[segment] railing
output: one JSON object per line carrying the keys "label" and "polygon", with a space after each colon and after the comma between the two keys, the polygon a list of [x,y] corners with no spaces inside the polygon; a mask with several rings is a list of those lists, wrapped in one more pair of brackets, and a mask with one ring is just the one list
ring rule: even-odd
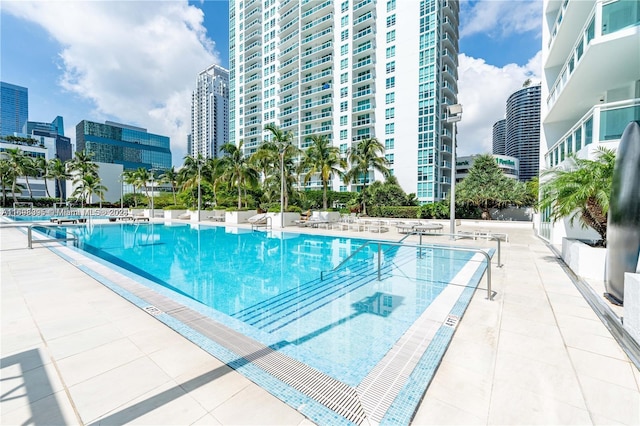
{"label": "railing", "polygon": [[[55,238],[41,239],[33,240],[33,227],[43,228],[47,228],[60,229],[59,225],[47,224],[34,224],[29,226],[27,231],[28,243],[28,248],[32,249],[34,243],[46,243],[53,242],[72,241],[76,241],[77,239],[76,235],[71,234],[72,236],[71,238],[67,237],[63,238]],[[66,234],[69,234],[69,230],[63,228]]]}
{"label": "railing", "polygon": [[[419,244],[422,245],[422,235],[431,236],[451,236],[461,238],[469,238],[471,235],[456,233],[456,234],[436,232],[424,231],[411,231],[397,242],[401,243],[409,237],[415,235],[419,235],[420,239]],[[497,241],[497,267],[500,268],[505,265],[501,264],[501,240],[498,236],[492,235],[482,235],[480,238],[492,239]]]}
{"label": "railing", "polygon": [[382,245],[387,245],[401,247],[412,247],[420,249],[425,248],[436,248],[467,252],[479,253],[484,256],[487,263],[487,299],[491,301],[493,298],[493,294],[491,286],[491,259],[488,253],[481,249],[471,248],[465,248],[459,247],[430,245],[426,246],[413,244],[404,244],[401,242],[373,241],[367,241],[338,265],[330,271],[321,271],[320,280],[324,280],[325,273],[331,273],[335,272],[339,269],[366,247],[372,245],[377,245],[377,278],[379,282],[381,280],[382,258]]}

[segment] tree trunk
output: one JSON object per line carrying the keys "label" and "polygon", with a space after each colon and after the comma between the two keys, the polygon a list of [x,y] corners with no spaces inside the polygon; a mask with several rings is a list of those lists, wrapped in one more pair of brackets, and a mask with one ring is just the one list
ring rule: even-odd
{"label": "tree trunk", "polygon": [[327,185],[326,181],[323,181],[323,206],[324,210],[327,210],[328,206],[327,197]]}
{"label": "tree trunk", "polygon": [[60,195],[60,200],[58,201],[62,202],[63,200],[63,193],[62,188],[61,179],[56,179],[58,188]]}
{"label": "tree trunk", "polygon": [[30,199],[33,200],[32,190],[31,189],[29,180],[27,175],[25,175],[25,178],[29,194]]}

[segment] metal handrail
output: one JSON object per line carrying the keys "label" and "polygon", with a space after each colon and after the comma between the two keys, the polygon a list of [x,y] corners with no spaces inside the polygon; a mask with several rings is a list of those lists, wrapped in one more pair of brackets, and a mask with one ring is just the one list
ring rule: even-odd
{"label": "metal handrail", "polygon": [[[33,240],[33,227],[44,228],[54,228],[56,229],[61,227],[56,224],[34,224],[29,226],[27,230],[28,242],[28,248],[33,250],[33,243],[47,243],[51,242],[72,241],[76,241],[77,239],[76,235],[70,234],[73,236],[70,238],[61,238],[43,239]],[[69,230],[65,227],[64,229],[67,234],[69,234]]]}
{"label": "metal handrail", "polygon": [[479,253],[485,257],[487,264],[487,300],[493,300],[493,295],[491,287],[491,258],[487,252],[481,249],[475,248],[467,248],[444,245],[430,245],[426,246],[421,244],[405,244],[401,242],[377,241],[367,241],[336,267],[329,271],[321,271],[321,282],[324,278],[324,272],[335,272],[356,254],[366,246],[374,244],[378,245],[378,252],[377,261],[378,265],[377,272],[378,280],[381,280],[381,273],[382,245],[389,245],[401,247],[428,248],[437,248],[468,252]]}
{"label": "metal handrail", "polygon": [[[456,233],[454,234],[448,233],[432,232],[416,231],[411,231],[397,242],[402,242],[411,236],[416,235],[420,235],[420,244],[422,244],[422,235],[433,236],[451,236],[463,238],[469,238],[471,235]],[[483,235],[479,238],[491,239],[497,241],[497,267],[500,268],[505,265],[501,263],[501,240],[499,237],[492,235]]]}

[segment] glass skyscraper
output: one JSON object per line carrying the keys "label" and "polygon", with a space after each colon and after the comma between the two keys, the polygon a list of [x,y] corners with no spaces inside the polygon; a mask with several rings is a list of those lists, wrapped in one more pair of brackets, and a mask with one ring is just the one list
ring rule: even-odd
{"label": "glass skyscraper", "polygon": [[539,174],[540,125],[541,84],[524,87],[511,95],[508,99],[506,105],[506,126],[505,155],[517,158],[520,164],[519,177],[521,181],[527,181]]}
{"label": "glass skyscraper", "polygon": [[25,125],[28,119],[28,88],[19,86],[4,82],[0,82],[0,97],[1,101],[0,124],[0,136],[11,135],[14,133],[23,133]]}
{"label": "glass skyscraper", "polygon": [[506,151],[506,119],[502,119],[493,124],[492,141],[492,153],[499,155],[505,155]]}
{"label": "glass skyscraper", "polygon": [[[369,0],[321,1],[295,0],[231,0],[230,8],[230,141],[237,143],[243,139],[247,153],[253,152],[270,135],[264,131],[265,124],[274,123],[285,131],[292,131],[297,147],[306,148],[312,135],[324,135],[345,153],[362,139],[376,137],[385,147],[385,155],[392,171],[405,191],[415,193],[421,202],[439,201],[449,193],[452,172],[452,124],[445,121],[447,105],[457,104],[458,24],[459,4],[458,0],[380,1]],[[352,182],[348,187],[336,179],[332,188],[339,190],[360,190],[363,180]],[[320,188],[320,182],[312,181],[308,187]],[[371,170],[368,182],[376,178]]]}
{"label": "glass skyscraper", "polygon": [[197,75],[196,88],[192,93],[191,112],[191,133],[189,153],[196,156],[201,155],[205,158],[213,158],[218,157],[220,147],[229,141],[229,71],[217,65],[212,65]]}
{"label": "glass skyscraper", "polygon": [[140,168],[165,170],[171,167],[171,160],[170,141],[169,137],[148,133],[146,129],[107,121],[103,124],[84,120],[76,125],[76,139],[77,151],[84,151],[93,155],[92,160],[98,162],[120,164],[127,170]]}

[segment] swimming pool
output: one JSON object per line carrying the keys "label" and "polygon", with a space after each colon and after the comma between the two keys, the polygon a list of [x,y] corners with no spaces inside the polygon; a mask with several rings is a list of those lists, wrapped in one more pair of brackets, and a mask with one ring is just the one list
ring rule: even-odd
{"label": "swimming pool", "polygon": [[[144,224],[96,224],[89,227],[67,228],[78,236],[77,247],[103,260],[135,273],[175,294],[178,299],[189,299],[188,305],[201,305],[213,311],[215,319],[230,328],[354,388],[360,386],[432,304],[452,282],[461,287],[473,289],[483,272],[478,262],[472,274],[473,280],[455,283],[455,277],[470,264],[472,253],[433,248],[400,247],[382,244],[379,253],[375,245],[365,246],[336,272],[326,273],[339,265],[366,242],[360,239],[278,232],[254,232],[248,229],[218,226]],[[381,264],[381,279],[378,281],[378,256]]]}

